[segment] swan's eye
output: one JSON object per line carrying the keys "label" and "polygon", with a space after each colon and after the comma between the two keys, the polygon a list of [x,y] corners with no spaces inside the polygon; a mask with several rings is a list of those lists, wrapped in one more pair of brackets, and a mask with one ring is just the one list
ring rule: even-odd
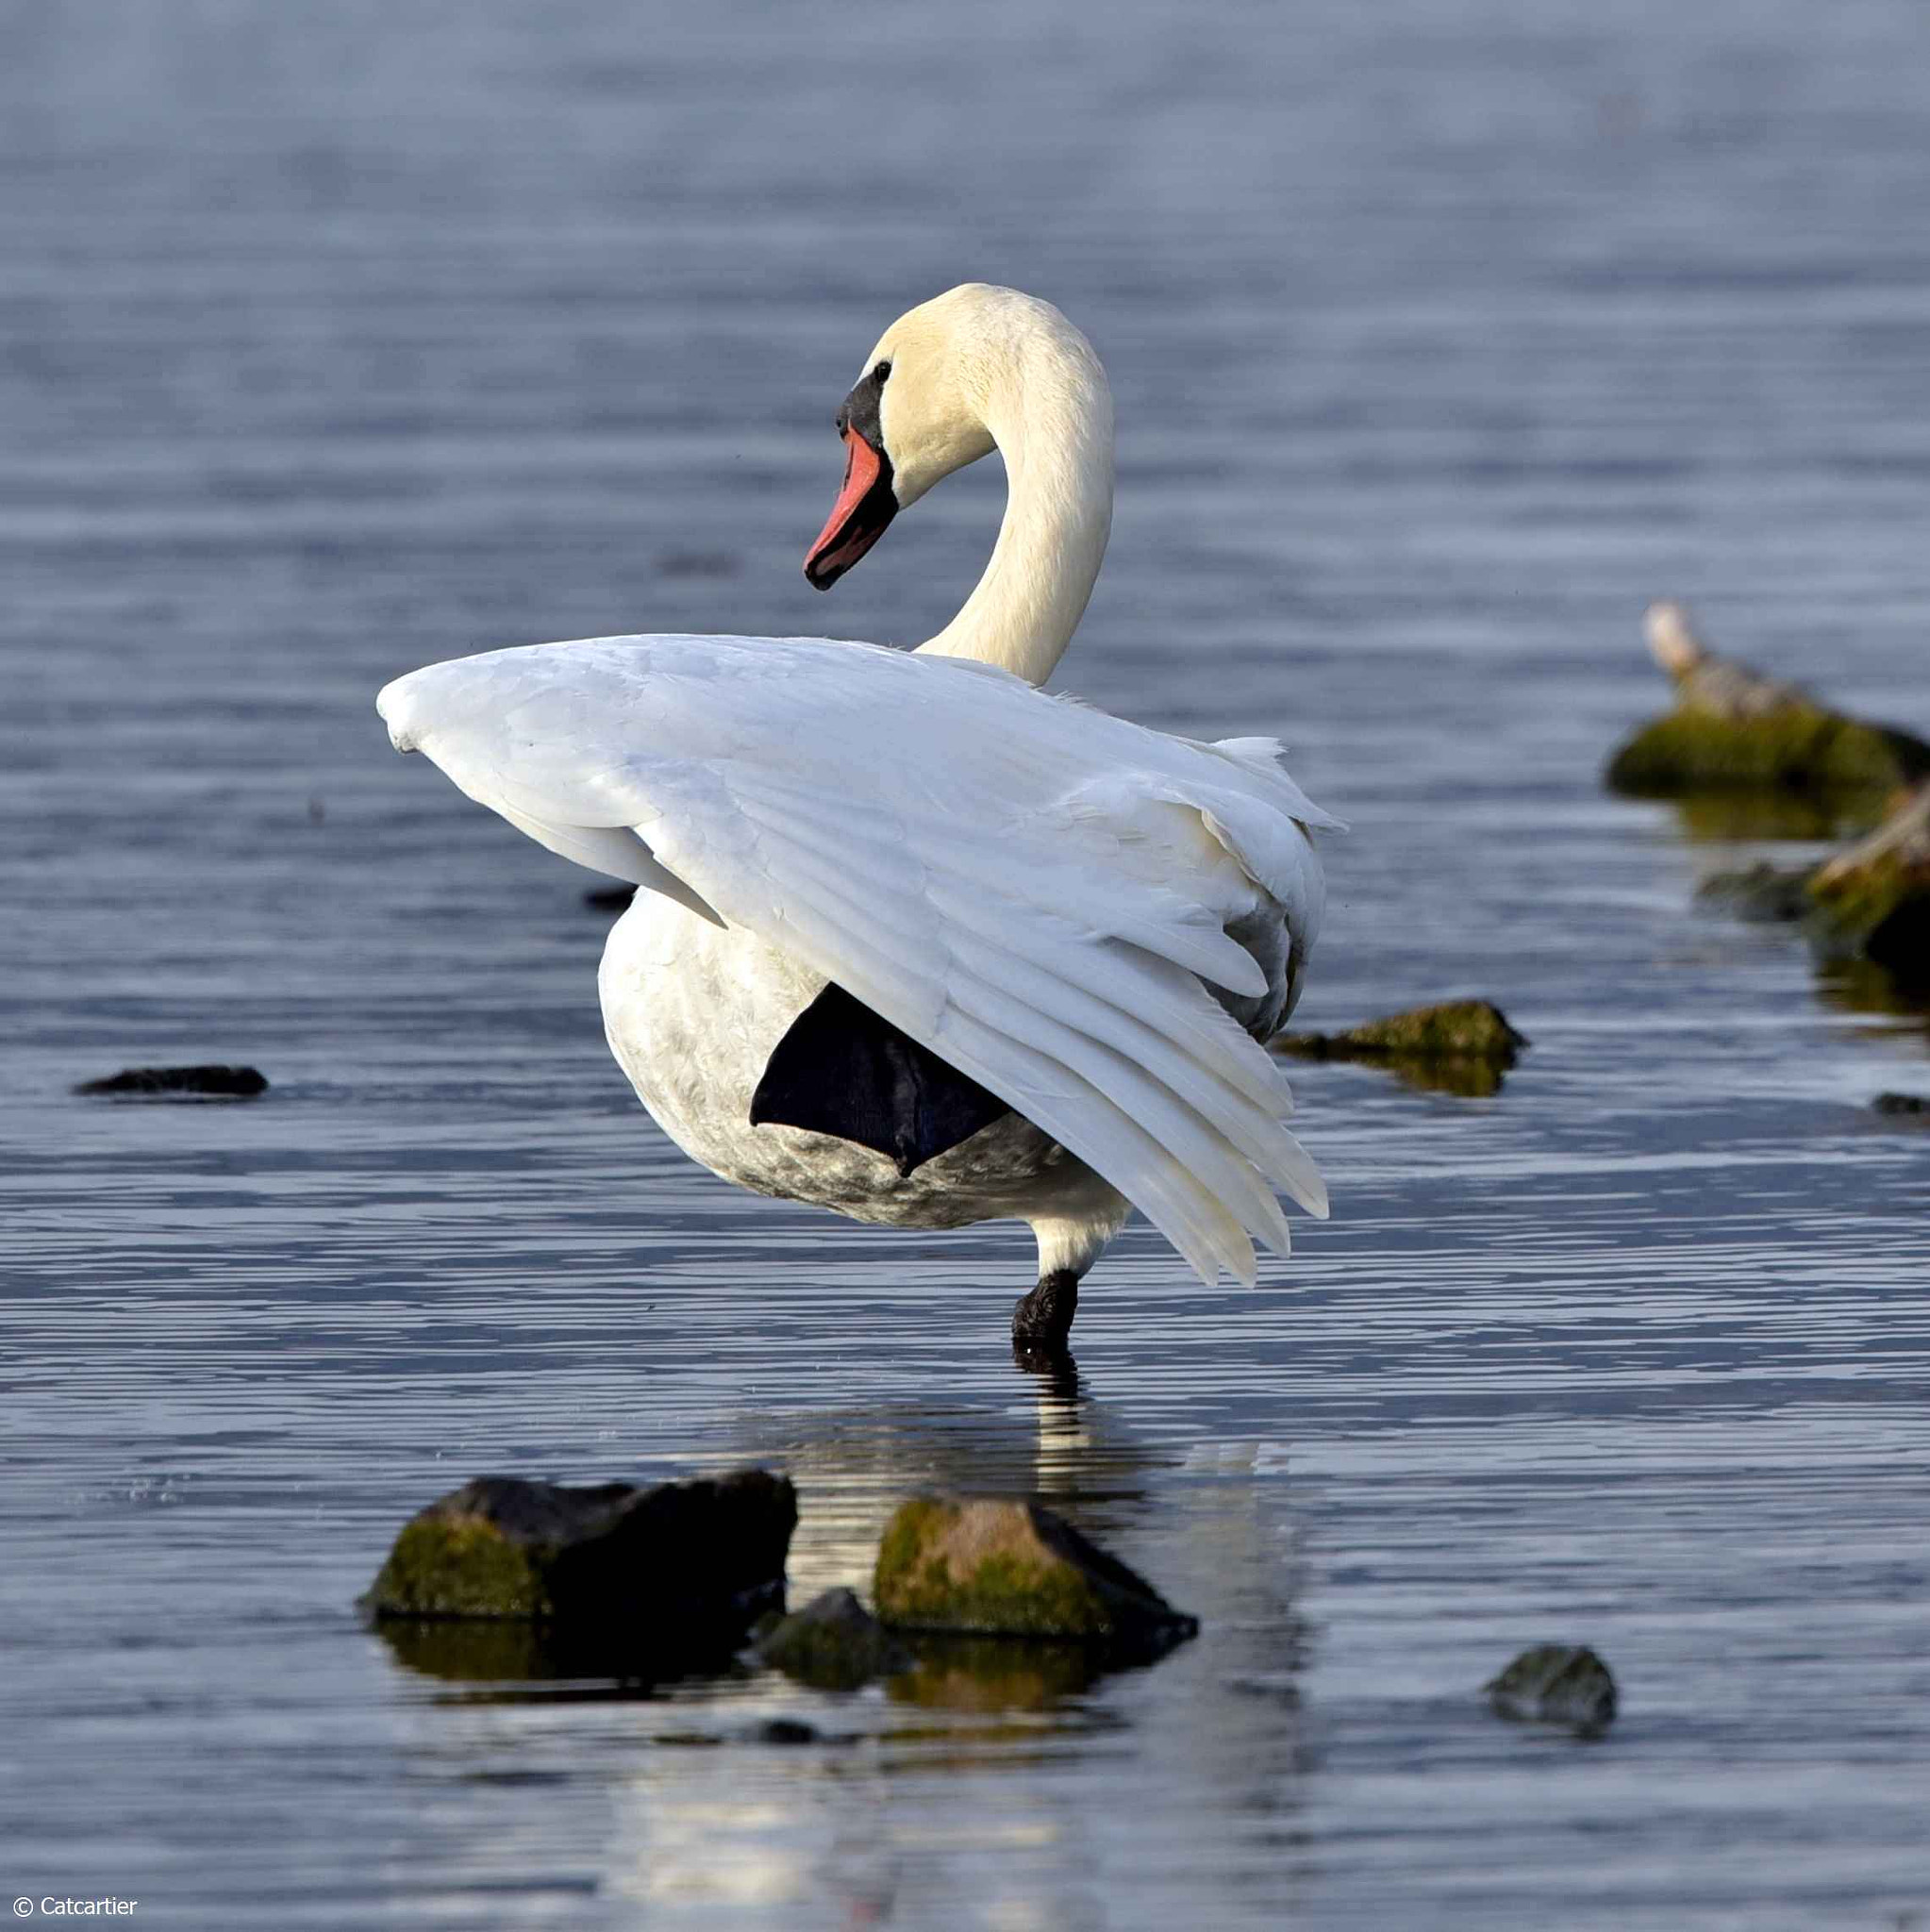
{"label": "swan's eye", "polygon": [[872,374],[874,380],[881,386],[888,379],[891,373],[892,365],[889,360],[883,360],[873,367]]}

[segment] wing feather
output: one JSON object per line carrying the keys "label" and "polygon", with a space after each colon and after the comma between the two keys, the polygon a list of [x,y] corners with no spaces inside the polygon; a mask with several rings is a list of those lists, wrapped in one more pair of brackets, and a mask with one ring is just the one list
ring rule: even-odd
{"label": "wing feather", "polygon": [[1014,678],[964,676],[953,662],[830,641],[664,637],[524,648],[430,667],[389,686],[379,702],[398,747],[426,751],[464,791],[556,851],[661,891],[780,947],[987,1088],[1069,1148],[1140,1208],[1203,1277],[1254,1278],[1254,1238],[1284,1252],[1289,1234],[1274,1189],[1323,1214],[1326,1193],[1304,1149],[1283,1124],[1291,1098],[1278,1067],[1206,990],[1264,996],[1267,972],[1225,929],[1230,911],[1276,903],[1304,943],[1319,915],[1320,874],[1304,827],[1328,822],[1278,767],[1266,740],[1196,745],[1043,696]]}

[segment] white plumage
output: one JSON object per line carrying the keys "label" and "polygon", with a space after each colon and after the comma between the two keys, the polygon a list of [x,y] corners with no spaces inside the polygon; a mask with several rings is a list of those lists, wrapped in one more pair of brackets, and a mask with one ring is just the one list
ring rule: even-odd
{"label": "white plumage", "polygon": [[[647,889],[613,931],[602,985],[612,1044],[650,1108],[683,1144],[729,1177],[872,1218],[941,1226],[1016,1211],[1040,1228],[1041,1262],[1083,1272],[1124,1210],[1077,1163],[1144,1211],[1204,1278],[1255,1279],[1254,1239],[1285,1252],[1289,1236],[1274,1190],[1324,1215],[1321,1177],[1282,1120],[1291,1109],[1287,1082],[1261,1044],[1289,1010],[1322,913],[1322,874],[1305,828],[1336,824],[1299,791],[1265,739],[1206,744],[1166,736],[1038,691],[1026,679],[972,656],[953,626],[942,656],[823,640],[648,635],[506,650],[433,666],[391,683],[378,701],[396,747],[424,752],[467,793],[555,852]],[[1023,1115],[906,1178],[870,1150],[787,1125],[750,1126],[743,1095],[783,1029],[829,980]],[[893,396],[901,421],[917,401],[908,376]],[[1026,634],[1027,648],[1055,659],[1064,643]],[[885,392],[906,376],[907,337]],[[1009,291],[990,291],[1009,330]],[[1011,612],[986,613],[1010,641]]]}

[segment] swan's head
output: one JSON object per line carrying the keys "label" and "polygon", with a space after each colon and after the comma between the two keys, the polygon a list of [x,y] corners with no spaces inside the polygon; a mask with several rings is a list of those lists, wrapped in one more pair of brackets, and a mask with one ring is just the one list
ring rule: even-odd
{"label": "swan's head", "polygon": [[1053,306],[1010,289],[966,283],[914,308],[895,322],[879,341],[835,419],[847,454],[844,484],[828,521],[805,559],[805,575],[815,587],[825,591],[873,546],[900,508],[908,507],[943,477],[990,453],[997,444],[990,420],[999,414],[999,402],[1059,371],[1105,394],[1104,377],[1089,344]]}

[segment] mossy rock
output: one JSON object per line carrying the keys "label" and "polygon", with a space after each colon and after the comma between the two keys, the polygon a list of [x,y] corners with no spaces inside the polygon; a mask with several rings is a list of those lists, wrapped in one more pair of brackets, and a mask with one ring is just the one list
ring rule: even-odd
{"label": "mossy rock", "polygon": [[853,1591],[840,1588],[824,1591],[801,1609],[782,1619],[757,1641],[756,1654],[758,1660],[812,1688],[834,1690],[853,1690],[875,1679],[909,1669],[915,1660],[867,1610]]}
{"label": "mossy rock", "polygon": [[880,1543],[873,1591],[879,1616],[888,1625],[914,1630],[1074,1641],[1116,1653],[1152,1656],[1197,1633],[1197,1621],[1173,1607],[1145,1581],[1053,1512],[1031,1501],[924,1495],[904,1503],[890,1519]]}
{"label": "mossy rock", "polygon": [[1674,600],[1661,600],[1644,611],[1644,628],[1653,656],[1676,685],[1676,708],[1639,729],[1612,756],[1605,776],[1611,789],[1636,796],[1675,797],[1699,791],[1750,791],[1823,793],[1885,792],[1930,774],[1930,747],[1907,732],[1838,714],[1800,688],[1713,653],[1697,635],[1688,611]]}
{"label": "mossy rock", "polygon": [[1852,943],[1855,952],[1915,984],[1930,979],[1930,782],[1920,787],[1876,830],[1813,872],[1805,886],[1817,916],[1828,929]]}
{"label": "mossy rock", "polygon": [[672,1666],[698,1651],[728,1657],[758,1612],[782,1600],[784,1565],[796,1518],[795,1492],[788,1479],[749,1469],[721,1478],[641,1488],[626,1484],[574,1488],[506,1477],[479,1477],[425,1507],[405,1525],[361,1605],[376,1620],[488,1620],[542,1625],[561,1641],[584,1640],[603,1657],[625,1645],[636,1650],[639,1667]]}
{"label": "mossy rock", "polygon": [[1930,752],[1908,734],[1840,716],[1804,700],[1759,716],[1739,718],[1686,704],[1639,728],[1611,758],[1606,775],[1610,789],[1636,797],[1672,797],[1699,791],[1782,791],[1827,793],[1885,793],[1930,768]]}
{"label": "mossy rock", "polygon": [[1618,1693],[1612,1674],[1601,1657],[1588,1646],[1543,1644],[1523,1651],[1483,1688],[1497,1712],[1512,1719],[1557,1724],[1589,1733],[1601,1730],[1616,1717]]}
{"label": "mossy rock", "polygon": [[1303,1058],[1382,1063],[1412,1086],[1474,1097],[1487,1097],[1501,1090],[1502,1076],[1530,1042],[1509,1024],[1498,1007],[1483,999],[1434,1004],[1389,1016],[1338,1034],[1282,1034],[1270,1042],[1276,1051]]}
{"label": "mossy rock", "polygon": [[1746,918],[1801,924],[1822,958],[1868,959],[1911,986],[1930,981],[1930,784],[1911,794],[1876,830],[1822,865],[1783,869],[1766,863],[1711,876],[1697,894]]}

